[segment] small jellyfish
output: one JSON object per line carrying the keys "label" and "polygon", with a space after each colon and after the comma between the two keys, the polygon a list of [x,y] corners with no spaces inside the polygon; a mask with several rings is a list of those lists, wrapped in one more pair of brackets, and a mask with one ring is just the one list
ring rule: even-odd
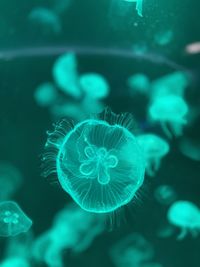
{"label": "small jellyfish", "polygon": [[78,81],[77,64],[77,60],[75,54],[71,53],[66,53],[57,58],[53,66],[53,71],[52,69],[54,79],[56,83],[60,90],[61,90],[66,94],[71,96],[77,99],[81,97],[81,91],[79,87]]}
{"label": "small jellyfish", "polygon": [[87,97],[94,99],[102,99],[107,97],[109,93],[110,89],[109,85],[105,78],[101,75],[96,73],[88,73],[81,75],[79,79],[80,86]]}
{"label": "small jellyfish", "polygon": [[148,95],[150,86],[150,82],[148,77],[145,75],[141,73],[137,73],[128,78],[127,84],[130,89],[130,95],[134,95],[133,96],[137,93],[142,93],[140,94]]}
{"label": "small jellyfish", "polygon": [[57,173],[58,179],[62,187],[74,200],[81,208],[87,211],[97,213],[104,213],[113,211],[131,201],[140,187],[143,183],[145,166],[142,151],[135,136],[131,131],[134,123],[132,116],[129,114],[116,115],[107,108],[104,112],[91,118],[74,125],[65,119],[56,125],[55,129],[52,133],[48,133],[48,139],[45,146],[46,150],[43,159],[46,166],[44,170],[44,175],[47,176],[52,173]]}
{"label": "small jellyfish", "polygon": [[137,139],[139,144],[143,150],[145,158],[146,164],[146,170],[149,176],[154,176],[156,171],[159,169],[161,160],[169,151],[169,145],[165,140],[158,136],[154,134],[144,134],[137,137]]}
{"label": "small jellyfish", "polygon": [[149,108],[149,113],[150,117],[153,121],[157,121],[161,123],[162,128],[166,135],[170,138],[172,137],[172,132],[175,136],[179,136],[182,135],[182,130],[183,126],[187,123],[185,116],[187,115],[188,111],[188,106],[184,99],[181,97],[174,95],[166,95],[168,96],[159,97],[154,100],[151,104]]}
{"label": "small jellyfish", "polygon": [[48,107],[55,103],[55,100],[56,102],[58,96],[57,91],[55,87],[52,83],[47,82],[42,84],[37,87],[34,93],[34,97],[37,104],[42,107]]}
{"label": "small jellyfish", "polygon": [[200,161],[200,141],[194,140],[194,138],[190,138],[184,137],[180,140],[179,147],[179,148],[182,154],[187,157],[195,161]]}
{"label": "small jellyfish", "polygon": [[157,32],[154,38],[156,44],[157,44],[161,46],[165,46],[172,42],[174,35],[173,31],[171,30],[161,30],[163,31],[159,31],[158,34]]}
{"label": "small jellyfish", "polygon": [[13,165],[9,162],[4,161],[0,161],[0,189],[1,187],[0,194],[0,201],[6,200],[12,197],[14,194],[20,187],[22,183],[23,178],[22,175],[18,169]]}
{"label": "small jellyfish", "polygon": [[39,27],[41,31],[45,34],[52,33],[57,34],[61,33],[62,28],[59,16],[57,16],[57,14],[51,10],[47,8],[43,7],[37,7],[33,9],[32,9],[28,17],[29,21]]}
{"label": "small jellyfish", "polygon": [[177,238],[178,240],[182,240],[189,233],[190,233],[195,237],[199,234],[200,230],[200,211],[198,207],[193,203],[188,201],[177,201],[171,205],[168,211],[167,216],[168,221],[173,225],[180,228],[181,232]]}
{"label": "small jellyfish", "polygon": [[176,197],[176,192],[174,190],[172,186],[166,185],[161,185],[157,187],[154,193],[154,195],[157,201],[162,204],[164,205],[168,205],[174,202],[175,201],[177,196]]}
{"label": "small jellyfish", "polygon": [[123,1],[130,2],[136,2],[136,9],[138,13],[139,16],[143,17],[143,0],[125,0]]}
{"label": "small jellyfish", "polygon": [[185,72],[181,71],[176,71],[167,75],[160,77],[152,82],[151,85],[151,96],[152,100],[155,100],[156,98],[163,97],[170,95],[175,95],[181,97],[183,97],[185,93],[185,91],[189,84],[189,77]]}
{"label": "small jellyfish", "polygon": [[132,266],[143,266],[142,264],[147,262],[148,261],[153,259],[154,255],[154,250],[152,244],[146,240],[143,236],[138,233],[131,233],[129,235],[113,245],[110,250],[110,255],[113,262],[117,267]]}
{"label": "small jellyfish", "polygon": [[18,204],[12,201],[5,201],[0,203],[0,236],[8,237],[9,236],[15,236],[28,231],[32,225],[32,221],[27,216],[21,209],[18,205]]}

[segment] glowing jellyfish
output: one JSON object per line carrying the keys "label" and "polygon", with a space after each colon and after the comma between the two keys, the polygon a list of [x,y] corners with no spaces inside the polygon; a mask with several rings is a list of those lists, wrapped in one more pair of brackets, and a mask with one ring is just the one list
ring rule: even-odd
{"label": "glowing jellyfish", "polygon": [[136,9],[138,13],[139,16],[143,17],[143,0],[125,0],[123,1],[130,2],[136,2]]}
{"label": "glowing jellyfish", "polygon": [[184,137],[184,138],[180,140],[179,147],[180,150],[183,155],[195,161],[200,161],[200,142],[191,138],[188,138]]}
{"label": "glowing jellyfish", "polygon": [[8,237],[9,236],[15,236],[21,234],[19,233],[24,233],[28,231],[32,225],[32,222],[27,216],[21,209],[18,205],[18,204],[12,201],[5,201],[0,203],[0,236]]}
{"label": "glowing jellyfish", "polygon": [[176,197],[176,192],[174,190],[172,186],[166,185],[161,185],[157,187],[154,193],[154,195],[157,201],[162,204],[167,205],[168,205],[175,201],[177,196]]}
{"label": "glowing jellyfish", "polygon": [[25,259],[20,257],[12,257],[8,258],[4,260],[0,263],[0,267],[30,267],[30,266],[29,262]]}
{"label": "glowing jellyfish", "polygon": [[117,267],[132,266],[143,266],[143,263],[145,263],[150,260],[154,257],[154,250],[152,246],[143,236],[138,233],[131,233],[131,234],[123,239],[116,243],[111,247],[110,254],[111,258],[113,262]]}
{"label": "glowing jellyfish", "polygon": [[53,76],[56,83],[61,90],[68,95],[70,95],[75,98],[80,98],[81,96],[81,92],[78,83],[77,63],[76,57],[75,54],[71,53],[67,53],[62,55],[58,58],[54,64],[53,69]]}
{"label": "glowing jellyfish", "polygon": [[22,183],[23,178],[22,175],[18,169],[13,165],[9,162],[4,161],[0,161],[0,189],[1,187],[0,194],[0,201],[5,200],[6,200],[12,197],[15,192],[19,189]]}
{"label": "glowing jellyfish", "polygon": [[110,91],[110,88],[108,83],[105,78],[101,75],[96,73],[89,73],[81,75],[79,80],[81,88],[86,95],[88,97],[94,99],[99,99],[106,98],[108,95]]}
{"label": "glowing jellyfish", "polygon": [[181,97],[183,97],[186,89],[188,87],[190,80],[189,82],[189,77],[185,72],[181,71],[176,71],[174,72],[169,74],[161,77],[155,80],[151,83],[151,97],[153,101],[155,98],[164,97],[170,95],[175,95]]}
{"label": "glowing jellyfish", "polygon": [[130,93],[131,95],[135,95],[137,93],[145,94],[145,95],[149,93],[150,86],[150,82],[148,77],[145,75],[141,73],[137,73],[139,74],[134,74],[133,76],[129,77],[127,83],[130,89]]}
{"label": "glowing jellyfish", "polygon": [[143,149],[146,163],[146,170],[149,176],[154,176],[156,171],[159,169],[161,160],[169,151],[169,145],[165,140],[158,136],[154,134],[144,134],[137,137],[138,142],[142,149]]}
{"label": "glowing jellyfish", "polygon": [[36,25],[42,30],[42,32],[46,34],[51,33],[58,34],[61,32],[62,28],[60,20],[56,13],[49,9],[44,7],[37,7],[32,10],[31,11],[28,17],[29,20]]}
{"label": "glowing jellyfish", "polygon": [[182,240],[189,233],[190,233],[195,237],[199,234],[200,230],[200,211],[198,207],[194,204],[192,202],[186,201],[177,201],[171,205],[168,211],[167,216],[169,222],[173,225],[180,228],[181,232],[177,239]]}
{"label": "glowing jellyfish", "polygon": [[55,131],[50,133],[46,145],[46,152],[43,159],[47,166],[43,174],[47,176],[53,172],[57,173],[58,179],[63,189],[70,194],[77,204],[83,209],[90,212],[101,213],[111,212],[131,201],[142,184],[144,177],[144,161],[141,149],[135,137],[131,131],[133,124],[133,120],[131,114],[125,114],[117,115],[107,109],[100,115],[81,122],[76,125],[70,124],[67,120],[63,120],[55,127]]}
{"label": "glowing jellyfish", "polygon": [[182,131],[183,125],[187,124],[186,118],[185,118],[188,112],[188,106],[184,99],[181,97],[174,95],[167,95],[169,96],[160,97],[155,99],[150,106],[149,109],[150,118],[154,121],[156,121],[160,122],[163,130],[169,138],[170,137],[172,136],[171,131],[175,136],[179,136],[182,135]]}
{"label": "glowing jellyfish", "polygon": [[37,87],[34,93],[34,97],[37,104],[42,107],[48,107],[55,103],[55,102],[57,99],[58,95],[57,91],[55,87],[52,83],[47,83],[49,82],[41,84]]}
{"label": "glowing jellyfish", "polygon": [[164,31],[164,30],[157,33],[156,34],[154,39],[155,39],[156,44],[160,45],[161,46],[165,46],[169,44],[173,40],[174,34],[172,30],[166,30]]}

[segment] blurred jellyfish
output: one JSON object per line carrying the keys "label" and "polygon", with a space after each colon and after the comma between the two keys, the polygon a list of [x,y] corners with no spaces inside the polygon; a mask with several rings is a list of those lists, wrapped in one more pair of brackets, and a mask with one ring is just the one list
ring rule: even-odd
{"label": "blurred jellyfish", "polygon": [[136,9],[138,13],[139,16],[143,17],[143,0],[125,0],[123,1],[130,2],[136,2]]}
{"label": "blurred jellyfish", "polygon": [[139,74],[134,74],[133,76],[129,77],[127,82],[128,86],[130,89],[130,95],[134,96],[135,94],[139,93],[143,94],[148,95],[150,87],[150,83],[149,78],[145,75],[141,73],[137,73]]}
{"label": "blurred jellyfish", "polygon": [[52,83],[47,83],[49,82],[41,84],[37,87],[34,93],[34,97],[37,104],[42,107],[48,107],[55,103],[55,102],[57,99],[58,95],[57,91],[55,87]]}
{"label": "blurred jellyfish", "polygon": [[136,267],[143,266],[142,264],[147,262],[153,258],[154,256],[154,250],[151,244],[141,235],[137,233],[133,233],[128,236],[124,238],[112,246],[110,250],[110,255],[112,260],[116,267],[131,266]]}
{"label": "blurred jellyfish", "polygon": [[76,203],[83,209],[90,212],[99,213],[104,213],[113,211],[131,201],[140,187],[143,183],[145,166],[142,152],[132,131],[134,121],[130,114],[126,114],[116,115],[107,108],[104,112],[90,119],[82,121],[75,126],[65,119],[56,125],[55,129],[52,133],[48,133],[48,139],[45,146],[46,152],[44,155],[43,160],[46,167],[44,170],[44,177],[52,173],[57,173],[58,179],[64,190],[69,193]]}
{"label": "blurred jellyfish", "polygon": [[28,231],[32,225],[32,221],[27,216],[21,209],[18,205],[18,204],[12,201],[5,201],[0,203],[0,236],[8,237],[9,236],[15,236]]}
{"label": "blurred jellyfish", "polygon": [[67,53],[62,55],[58,58],[54,64],[53,69],[53,76],[56,83],[61,90],[66,94],[71,96],[75,98],[80,98],[81,96],[81,92],[78,83],[77,63],[76,57],[75,54],[71,53]]}
{"label": "blurred jellyfish", "polygon": [[187,157],[191,159],[196,161],[200,161],[200,142],[196,141],[195,140],[184,137],[180,140],[179,147],[179,148],[182,154]]}
{"label": "blurred jellyfish", "polygon": [[188,111],[188,106],[184,99],[181,97],[174,95],[169,95],[161,97],[155,99],[151,104],[149,108],[149,113],[150,117],[153,121],[157,121],[160,122],[163,130],[170,139],[172,135],[171,132],[176,136],[178,136],[182,135],[182,130],[183,126],[187,123],[185,116],[187,115]]}
{"label": "blurred jellyfish", "polygon": [[182,240],[189,233],[190,233],[195,237],[199,234],[200,230],[200,211],[198,207],[193,203],[188,201],[177,201],[171,205],[168,211],[167,216],[168,221],[173,225],[180,228],[181,232],[177,238],[178,240]]}
{"label": "blurred jellyfish", "polygon": [[160,45],[161,46],[165,46],[169,44],[173,39],[174,35],[172,30],[165,30],[161,31],[157,33],[156,34],[154,39],[155,39],[156,44]]}
{"label": "blurred jellyfish", "polygon": [[166,185],[161,185],[157,187],[154,193],[154,195],[157,201],[162,204],[167,205],[168,205],[174,202],[176,199],[177,198],[176,193],[173,188],[172,186]]}
{"label": "blurred jellyfish", "polygon": [[7,258],[1,262],[0,263],[0,267],[30,267],[30,265],[28,261],[26,259],[18,257],[10,257],[12,258]]}
{"label": "blurred jellyfish", "polygon": [[189,77],[185,72],[181,71],[176,71],[174,72],[157,79],[151,83],[151,96],[152,100],[156,99],[157,98],[164,97],[170,95],[174,95],[182,97],[184,96],[185,91],[189,84]]}
{"label": "blurred jellyfish", "polygon": [[159,169],[162,158],[169,152],[169,145],[165,140],[158,136],[153,134],[144,134],[137,137],[138,142],[142,149],[143,149],[146,163],[146,170],[148,175],[153,176],[154,176],[156,171]]}
{"label": "blurred jellyfish", "polygon": [[106,98],[109,94],[110,88],[108,83],[102,75],[95,73],[88,73],[81,75],[79,79],[80,85],[83,91],[86,95],[86,97],[88,97],[94,99],[101,99]]}
{"label": "blurred jellyfish", "polygon": [[36,7],[32,9],[28,17],[28,18],[30,21],[32,23],[39,27],[39,28],[42,32],[46,34],[51,33],[57,34],[61,33],[62,28],[59,16],[57,16],[57,14],[51,10],[45,7]]}
{"label": "blurred jellyfish", "polygon": [[0,161],[0,189],[1,187],[0,194],[0,201],[5,200],[6,200],[12,197],[14,193],[18,190],[22,183],[23,178],[22,175],[18,169],[9,162],[4,161]]}

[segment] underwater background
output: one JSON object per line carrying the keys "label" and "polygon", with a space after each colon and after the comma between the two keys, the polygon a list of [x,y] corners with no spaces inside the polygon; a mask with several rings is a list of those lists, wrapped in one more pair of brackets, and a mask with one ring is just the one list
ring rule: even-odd
{"label": "underwater background", "polygon": [[[200,27],[199,20],[200,4],[198,0],[168,1],[143,0],[143,16],[139,15],[135,8],[136,3],[119,0],[103,0],[99,1],[89,0],[57,0],[42,1],[2,0],[0,4],[0,203],[10,200],[15,201],[33,222],[31,230],[16,236],[1,236],[1,230],[4,226],[0,207],[0,266],[24,267],[28,266],[77,267],[109,266],[124,267],[200,267],[200,215],[190,213],[187,225],[178,226],[169,221],[167,216],[170,205],[180,200],[187,201],[200,208],[200,60]],[[170,147],[169,153],[165,156],[153,176],[145,174],[144,181],[135,198],[115,213],[105,215],[105,227],[95,235],[91,242],[77,252],[75,247],[65,248],[61,251],[62,264],[57,263],[57,257],[47,260],[44,251],[39,260],[34,254],[34,245],[39,236],[51,228],[57,213],[74,200],[62,189],[56,178],[43,178],[42,173],[41,161],[47,136],[46,132],[53,129],[52,124],[64,117],[78,121],[108,106],[114,113],[128,112],[133,115],[135,126],[134,135],[152,133],[166,140]],[[179,95],[187,103],[188,111],[186,115],[186,121],[180,134],[167,135],[159,121],[154,122],[150,119],[149,110],[152,103],[153,82],[173,73],[181,73],[185,78],[183,86],[176,80],[172,82],[172,88],[179,88],[183,93]],[[99,99],[74,95],[73,90],[60,88],[56,82],[54,68],[56,60],[60,57],[72,53],[75,57],[78,76],[88,73],[97,73],[103,76],[109,86],[108,92]],[[1,168],[6,162],[15,167],[21,177],[19,184],[13,183],[12,193],[5,195],[6,183],[4,179],[11,179]],[[123,250],[132,249],[133,253],[119,260],[116,254],[111,252],[113,247],[127,237],[135,233],[133,245],[125,244]],[[50,83],[56,96],[46,102],[47,95],[37,95],[36,91],[40,85]],[[146,83],[131,85],[127,82],[130,76],[140,73],[146,78]],[[161,185],[168,185],[170,193],[166,200],[163,192],[156,194]],[[76,233],[80,239],[91,231],[93,227],[87,227],[84,233]],[[70,227],[84,223],[84,217],[73,221]],[[183,227],[188,233],[180,240],[176,239]],[[13,258],[26,259],[23,264],[8,262]],[[69,208],[70,217],[74,218],[73,208]],[[9,245],[13,241],[15,247],[9,251]],[[195,51],[189,48],[196,42]],[[72,238],[70,233],[62,238]],[[20,246],[25,248],[16,252]],[[190,233],[195,227],[195,234]],[[161,85],[165,87],[165,79]],[[26,243],[27,235],[30,240]],[[8,264],[3,263],[7,258]],[[174,90],[169,88],[170,93]]]}

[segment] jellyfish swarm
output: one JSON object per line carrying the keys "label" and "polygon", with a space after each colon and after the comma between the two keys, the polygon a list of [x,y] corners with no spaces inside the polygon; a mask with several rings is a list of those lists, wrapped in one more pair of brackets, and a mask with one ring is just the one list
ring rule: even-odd
{"label": "jellyfish swarm", "polygon": [[12,201],[5,201],[0,203],[0,236],[8,237],[9,236],[15,236],[28,231],[30,228],[32,224],[32,222],[27,216],[21,209],[18,205],[18,204]]}
{"label": "jellyfish swarm", "polygon": [[169,146],[167,142],[163,139],[160,137],[153,134],[144,134],[137,137],[137,139],[139,144],[143,150],[144,155],[146,164],[146,171],[149,176],[154,176],[156,171],[159,169],[161,160],[169,151]]}
{"label": "jellyfish swarm", "polygon": [[178,227],[182,230],[177,238],[178,240],[182,240],[189,233],[190,233],[195,237],[199,234],[200,230],[200,211],[196,205],[191,202],[187,201],[177,201],[171,205],[168,211],[167,216],[168,221],[173,225]]}
{"label": "jellyfish swarm", "polygon": [[130,2],[136,2],[136,9],[138,13],[139,16],[143,17],[143,0],[125,0],[123,1]]}
{"label": "jellyfish swarm", "polygon": [[62,187],[74,200],[81,208],[87,211],[97,213],[102,213],[111,212],[131,201],[142,184],[144,177],[144,161],[141,149],[135,137],[131,131],[135,122],[130,114],[125,114],[117,115],[106,109],[103,113],[93,116],[93,118],[83,121],[74,126],[65,119],[55,126],[55,131],[48,134],[48,139],[45,146],[46,150],[43,159],[46,166],[44,170],[44,177],[53,172],[57,173],[58,179]]}
{"label": "jellyfish swarm", "polygon": [[188,111],[188,106],[184,99],[181,97],[174,95],[169,95],[161,97],[157,97],[152,103],[149,108],[149,113],[150,117],[153,121],[157,121],[161,123],[162,128],[166,135],[170,138],[172,137],[172,132],[175,136],[179,136],[182,135],[182,129],[186,122],[185,116],[187,115]]}

